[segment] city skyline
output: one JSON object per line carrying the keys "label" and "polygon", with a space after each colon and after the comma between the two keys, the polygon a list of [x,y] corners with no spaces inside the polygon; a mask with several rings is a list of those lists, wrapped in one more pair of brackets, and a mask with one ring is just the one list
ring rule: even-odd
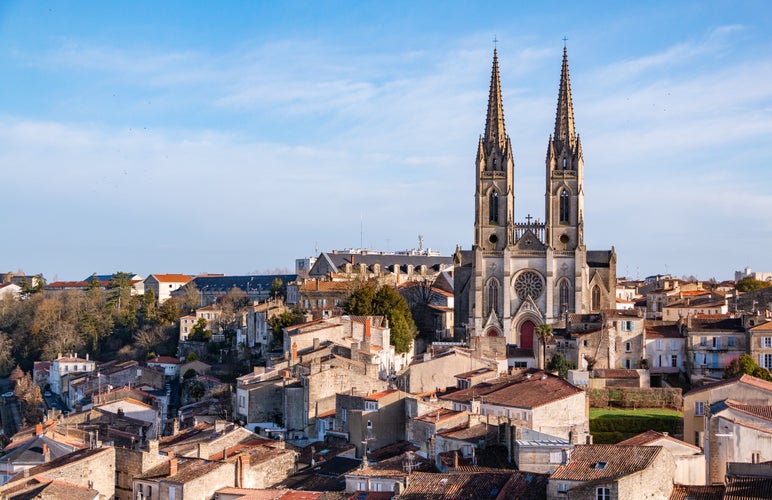
{"label": "city skyline", "polygon": [[278,268],[293,269],[294,259],[349,246],[391,251],[417,247],[420,233],[426,246],[450,255],[457,245],[472,248],[476,141],[483,131],[494,39],[498,50],[507,130],[515,152],[515,218],[544,218],[544,156],[554,121],[563,44],[566,37],[576,120],[585,158],[585,236],[588,249],[616,247],[619,276],[640,277],[661,272],[724,280],[746,266],[769,272],[765,249],[772,240],[770,173],[763,159],[772,155],[772,66],[769,7],[763,2],[682,2],[625,6],[545,4],[538,6],[449,2],[439,15],[431,4],[323,2],[235,3],[225,6],[138,3],[108,7],[99,3],[12,2],[0,6],[0,76],[6,84],[0,100],[0,159],[5,242],[0,247],[0,268],[74,281],[95,272],[244,274]]}

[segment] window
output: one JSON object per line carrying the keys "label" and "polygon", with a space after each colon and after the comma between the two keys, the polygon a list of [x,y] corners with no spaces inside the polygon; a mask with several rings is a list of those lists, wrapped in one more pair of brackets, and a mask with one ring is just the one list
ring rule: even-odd
{"label": "window", "polygon": [[365,411],[377,411],[378,409],[378,405],[377,401],[365,401],[364,407]]}
{"label": "window", "polygon": [[588,347],[589,343],[588,340],[583,340],[583,345],[584,347]]}
{"label": "window", "polygon": [[498,313],[499,293],[499,287],[498,283],[495,279],[491,279],[488,284],[488,289],[487,293],[488,299],[488,303],[487,312],[492,312]]}
{"label": "window", "polygon": [[593,287],[592,292],[592,302],[591,307],[593,311],[598,311],[600,308],[601,298],[601,294],[600,289],[597,285]]}
{"label": "window", "polygon": [[559,201],[559,218],[561,224],[569,224],[570,220],[570,196],[567,190],[561,190]]}
{"label": "window", "polygon": [[358,491],[367,491],[367,487],[365,482],[360,481],[359,483],[358,481]]}
{"label": "window", "polygon": [[342,408],[341,411],[341,421],[344,423],[346,423],[347,417],[347,410],[346,408]]}
{"label": "window", "polygon": [[176,487],[172,486],[171,486],[168,491],[169,491],[169,500],[175,500],[176,498]]}
{"label": "window", "polygon": [[770,348],[772,348],[772,337],[762,337],[761,340],[761,347]]}
{"label": "window", "polygon": [[712,347],[715,349],[719,349],[721,346],[721,338],[719,337],[712,337]]}
{"label": "window", "polygon": [[631,342],[626,342],[625,345],[625,352],[630,353],[632,351],[631,346]]}
{"label": "window", "polygon": [[596,490],[596,500],[611,500],[611,496],[610,489],[605,487],[597,487]]}
{"label": "window", "polygon": [[657,339],[656,342],[656,349],[657,351],[661,351],[663,349],[662,345],[662,341],[661,339]]}
{"label": "window", "polygon": [[568,281],[564,280],[559,283],[559,299],[560,315],[564,314],[569,309],[570,305],[570,291]]}
{"label": "window", "polygon": [[700,338],[700,346],[704,346],[703,347],[707,346],[707,337],[704,337],[704,336]]}
{"label": "window", "polygon": [[568,490],[568,483],[558,483],[557,489],[558,493],[566,493]]}
{"label": "window", "polygon": [[727,345],[731,347],[733,347],[735,344],[735,337],[728,337],[727,340]]}
{"label": "window", "polygon": [[694,408],[694,412],[695,416],[704,416],[704,405],[705,403],[701,401],[696,401],[695,404]]}
{"label": "window", "polygon": [[671,349],[674,350],[678,350],[679,346],[678,340],[672,340],[671,343]]}
{"label": "window", "polygon": [[368,429],[372,429],[373,427],[372,421],[370,420],[368,420],[367,423],[367,427]]}
{"label": "window", "polygon": [[677,354],[673,354],[672,356],[671,354],[671,367],[675,367],[674,368],[678,367],[678,358]]}
{"label": "window", "polygon": [[499,223],[499,197],[498,193],[494,189],[491,193],[489,197],[489,223]]}
{"label": "window", "polygon": [[761,353],[759,356],[759,365],[763,368],[770,370],[772,370],[772,354],[766,353]]}

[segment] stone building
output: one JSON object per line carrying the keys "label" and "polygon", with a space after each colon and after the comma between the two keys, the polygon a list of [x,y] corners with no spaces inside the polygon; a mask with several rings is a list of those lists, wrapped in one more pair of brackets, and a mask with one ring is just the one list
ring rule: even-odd
{"label": "stone building", "polygon": [[547,149],[545,195],[545,217],[543,221],[527,215],[524,222],[517,221],[515,210],[514,155],[509,136],[506,134],[497,54],[494,49],[493,64],[485,129],[477,144],[474,243],[471,251],[457,250],[454,257],[457,268],[454,276],[456,329],[472,337],[481,337],[489,343],[510,343],[524,349],[539,349],[533,332],[540,323],[553,324],[567,312],[582,313],[615,308],[616,294],[616,255],[613,249],[606,251],[587,251],[584,241],[584,195],[583,180],[584,166],[581,142],[575,128],[567,55],[564,49],[554,132],[549,139]]}
{"label": "stone building", "polygon": [[566,464],[560,466],[550,476],[547,492],[547,499],[609,500],[613,499],[640,500],[655,498],[669,498],[673,487],[674,461],[669,451],[661,446],[582,445],[575,447]]}

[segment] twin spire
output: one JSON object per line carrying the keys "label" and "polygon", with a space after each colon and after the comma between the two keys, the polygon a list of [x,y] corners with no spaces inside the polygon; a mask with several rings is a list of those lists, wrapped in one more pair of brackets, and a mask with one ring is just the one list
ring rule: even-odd
{"label": "twin spire", "polygon": [[[506,136],[500,78],[497,53],[497,49],[494,49],[493,63],[490,86],[488,107],[485,130],[484,143],[489,146],[494,144],[504,149],[506,142]],[[554,134],[552,138],[561,145],[573,142],[576,138],[567,54],[567,47],[564,48],[561,74]]]}
{"label": "twin spire", "polygon": [[489,147],[493,144],[497,145],[500,149],[504,149],[506,142],[506,136],[503,105],[497,54],[497,50],[494,48],[494,53],[489,96],[488,108],[484,139],[484,143]]}
{"label": "twin spire", "polygon": [[561,75],[558,99],[554,134],[553,138],[562,145],[573,142],[576,138],[570,83],[569,71],[566,46],[564,48]]}

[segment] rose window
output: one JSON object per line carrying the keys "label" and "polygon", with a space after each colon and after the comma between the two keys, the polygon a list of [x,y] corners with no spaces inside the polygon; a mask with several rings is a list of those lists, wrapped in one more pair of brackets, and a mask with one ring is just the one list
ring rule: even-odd
{"label": "rose window", "polygon": [[526,271],[519,275],[515,281],[515,291],[520,300],[524,300],[528,297],[535,299],[542,295],[543,285],[541,278],[536,272],[530,271]]}

